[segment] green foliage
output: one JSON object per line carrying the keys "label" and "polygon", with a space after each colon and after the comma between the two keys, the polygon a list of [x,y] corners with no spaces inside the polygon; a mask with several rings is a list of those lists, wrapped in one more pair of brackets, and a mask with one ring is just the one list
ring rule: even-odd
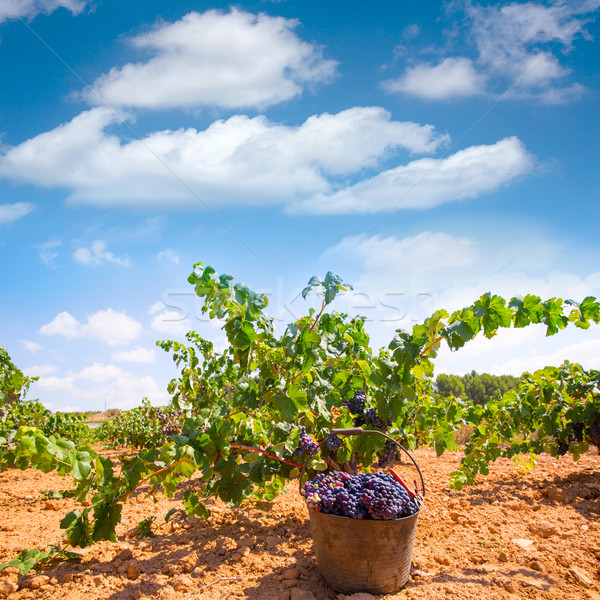
{"label": "green foliage", "polygon": [[518,390],[506,392],[502,397],[483,405],[469,407],[465,415],[465,420],[476,427],[465,448],[465,457],[459,470],[452,474],[451,486],[459,489],[465,484],[472,483],[478,473],[487,474],[490,463],[501,457],[517,459],[520,455],[527,455],[530,466],[535,465],[535,457],[546,450],[556,457],[570,452],[576,460],[594,444],[600,449],[600,371],[586,371],[579,365],[566,362],[559,367],[547,367],[532,374],[526,373],[521,378]]}
{"label": "green foliage", "polygon": [[79,559],[83,556],[77,553],[71,552],[54,545],[50,545],[47,550],[42,551],[37,549],[25,549],[16,557],[9,562],[0,564],[0,571],[6,567],[17,567],[22,574],[26,574],[31,570],[35,568],[49,563],[58,559],[70,560]]}
{"label": "green foliage", "polygon": [[5,404],[10,404],[18,401],[24,397],[31,383],[39,378],[33,377],[25,376],[21,370],[13,364],[10,357],[4,348],[0,346],[0,405]]}
{"label": "green foliage", "polygon": [[115,417],[104,422],[95,432],[96,439],[111,447],[124,446],[136,448],[147,448],[159,446],[164,442],[167,436],[180,432],[182,416],[181,412],[171,407],[159,408],[152,407],[148,400],[144,399],[141,406],[120,413]]}
{"label": "green foliage", "polygon": [[[123,416],[123,430],[115,426],[110,435],[142,449],[134,456],[120,456],[117,464],[88,448],[22,425],[0,454],[0,467],[36,468],[74,477],[76,485],[75,495],[80,501],[91,495],[91,506],[68,513],[61,523],[72,546],[84,546],[101,539],[114,539],[114,528],[120,520],[122,503],[138,488],[145,485],[150,495],[159,490],[172,498],[180,482],[199,471],[202,484],[182,493],[187,514],[206,518],[211,514],[205,500],[212,495],[235,505],[251,496],[269,501],[282,491],[286,482],[305,468],[308,476],[326,468],[368,471],[385,448],[382,436],[346,436],[336,451],[321,443],[316,457],[296,454],[300,424],[319,442],[326,439],[332,429],[354,427],[354,417],[343,404],[359,390],[366,394],[368,408],[375,408],[380,419],[390,423],[389,433],[407,446],[430,445],[440,454],[454,447],[454,431],[468,423],[477,428],[468,448],[464,468],[454,481],[457,486],[478,472],[485,473],[488,463],[502,454],[502,443],[510,444],[512,451],[536,452],[549,447],[539,437],[525,446],[511,443],[516,431],[524,435],[545,418],[552,395],[539,394],[534,408],[537,379],[532,380],[531,391],[508,392],[482,406],[435,393],[433,362],[444,341],[454,351],[481,333],[491,339],[500,327],[522,327],[532,323],[544,324],[549,336],[571,323],[583,328],[600,321],[600,305],[591,297],[580,303],[553,298],[543,302],[535,296],[506,300],[487,293],[470,306],[450,314],[441,309],[410,331],[398,329],[388,347],[373,355],[363,319],[325,310],[339,292],[351,287],[331,272],[322,280],[313,276],[302,294],[316,293],[322,297],[321,308],[289,324],[280,337],[275,336],[271,319],[265,312],[268,298],[199,262],[188,279],[203,303],[203,313],[223,321],[229,345],[223,353],[215,352],[212,343],[189,331],[186,344],[173,341],[157,342],[160,347],[172,353],[181,375],[169,384],[173,410],[181,414],[180,430],[158,436],[158,425],[148,404]],[[549,425],[547,436],[567,429],[580,408],[573,398],[579,398],[580,389],[572,390],[564,377],[561,408],[556,415],[563,430]],[[594,393],[596,379],[590,375],[585,398]],[[581,370],[572,374],[572,382],[583,381],[587,376]],[[131,437],[138,425],[142,429],[140,437]],[[507,412],[514,416],[510,422],[503,418]],[[548,381],[561,379],[555,372]]]}

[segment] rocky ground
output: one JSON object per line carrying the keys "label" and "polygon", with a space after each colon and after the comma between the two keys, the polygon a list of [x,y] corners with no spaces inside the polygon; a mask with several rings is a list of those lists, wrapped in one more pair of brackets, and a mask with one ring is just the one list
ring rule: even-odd
{"label": "rocky ground", "polygon": [[[492,466],[490,475],[460,492],[448,489],[449,473],[459,465],[461,453],[448,453],[438,459],[432,450],[422,449],[415,453],[427,483],[426,510],[419,516],[411,579],[401,591],[383,596],[360,594],[345,596],[329,588],[321,578],[314,560],[308,512],[294,482],[290,483],[287,492],[272,503],[250,503],[240,508],[229,508],[220,503],[212,503],[213,517],[207,522],[196,519],[164,524],[166,511],[182,506],[179,498],[153,500],[140,494],[125,506],[116,544],[105,541],[83,551],[80,562],[58,562],[43,571],[22,576],[9,567],[0,574],[0,598],[58,600],[122,600],[152,598],[163,600],[233,600],[245,598],[259,600],[343,600],[460,598],[484,600],[524,598],[562,600],[600,599],[600,458],[594,450],[578,461],[541,456],[536,469],[520,475],[512,461],[500,461]],[[47,500],[40,491],[68,489],[70,482],[56,475],[30,471],[8,470],[0,473],[0,563],[10,560],[23,548],[40,548],[61,541],[60,518],[77,505],[73,499]],[[136,538],[136,523],[155,516],[153,537]],[[415,476],[405,464],[397,469],[411,479]]]}

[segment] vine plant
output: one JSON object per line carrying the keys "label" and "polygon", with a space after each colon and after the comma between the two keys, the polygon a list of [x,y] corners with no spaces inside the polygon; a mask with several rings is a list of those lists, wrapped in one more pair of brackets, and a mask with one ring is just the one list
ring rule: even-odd
{"label": "vine plant", "polygon": [[[506,300],[488,292],[471,305],[451,314],[441,309],[410,331],[397,330],[389,346],[373,354],[364,325],[366,319],[326,310],[338,294],[351,287],[335,274],[311,278],[302,296],[315,293],[322,297],[321,308],[288,325],[279,338],[266,311],[268,300],[227,274],[218,275],[212,267],[197,263],[188,279],[203,302],[203,312],[222,321],[229,345],[222,354],[215,351],[212,343],[192,331],[187,334],[187,344],[174,341],[157,342],[160,347],[171,353],[181,372],[169,385],[173,408],[186,416],[181,430],[160,446],[141,449],[135,457],[121,457],[117,464],[90,449],[30,427],[20,427],[11,443],[0,441],[0,467],[36,468],[73,476],[79,501],[91,497],[91,506],[70,512],[61,522],[71,546],[85,546],[101,539],[114,540],[123,502],[142,485],[150,495],[159,490],[172,497],[180,481],[199,471],[198,485],[187,488],[183,495],[186,513],[206,518],[211,514],[205,500],[212,496],[237,505],[250,496],[271,501],[308,461],[307,474],[326,469],[367,470],[384,450],[384,437],[367,435],[344,438],[335,449],[321,443],[316,457],[297,452],[301,426],[319,441],[329,437],[331,429],[353,427],[356,419],[345,404],[359,391],[366,395],[368,407],[376,410],[378,418],[389,425],[388,433],[411,447],[431,444],[439,454],[454,447],[454,433],[461,425],[472,423],[477,427],[466,449],[467,458],[451,482],[456,488],[471,481],[478,472],[485,473],[490,460],[524,451],[535,454],[545,450],[562,453],[565,443],[576,458],[585,448],[598,424],[598,374],[570,365],[525,377],[522,389],[486,406],[468,406],[459,399],[435,396],[432,384],[434,361],[443,342],[456,351],[480,333],[491,339],[500,328],[542,324],[551,336],[571,323],[582,329],[600,321],[600,304],[590,296],[580,303],[553,298],[545,301],[533,295]],[[572,423],[586,420],[579,440],[571,444]],[[524,432],[539,432],[541,426],[545,434],[531,441]]]}

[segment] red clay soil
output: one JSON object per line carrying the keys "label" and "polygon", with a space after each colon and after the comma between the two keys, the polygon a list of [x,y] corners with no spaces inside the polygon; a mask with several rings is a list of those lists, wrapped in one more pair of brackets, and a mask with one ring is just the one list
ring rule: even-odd
{"label": "red clay soil", "polygon": [[[217,501],[211,505],[213,515],[207,522],[194,518],[157,527],[154,537],[137,539],[135,524],[153,515],[158,526],[169,509],[182,507],[181,498],[152,500],[140,494],[125,505],[117,543],[103,542],[83,551],[84,557],[78,562],[58,562],[44,570],[21,576],[9,568],[0,573],[0,598],[58,600],[102,599],[219,600],[252,599],[256,600],[395,599],[521,599],[600,600],[600,458],[594,450],[575,463],[568,456],[558,460],[542,455],[535,470],[520,475],[512,461],[499,461],[492,466],[490,475],[459,492],[448,489],[449,473],[459,465],[461,453],[448,453],[438,459],[432,450],[421,449],[415,453],[426,480],[428,512],[420,511],[411,578],[403,590],[383,596],[337,594],[325,584],[315,564],[307,509],[297,489],[297,482],[290,482],[287,492],[271,503],[250,502],[239,508],[230,508]],[[41,548],[61,540],[60,519],[78,504],[72,499],[46,500],[40,491],[69,489],[71,481],[52,474],[29,471],[8,470],[0,473],[0,563],[9,561],[23,548]],[[406,464],[396,468],[407,477],[415,478]]]}

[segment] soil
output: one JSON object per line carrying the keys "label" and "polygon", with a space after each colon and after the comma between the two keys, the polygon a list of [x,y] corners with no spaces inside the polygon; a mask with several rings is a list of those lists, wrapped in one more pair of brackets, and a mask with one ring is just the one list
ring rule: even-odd
{"label": "soil", "polygon": [[[415,453],[427,485],[426,503],[429,511],[420,510],[411,576],[405,587],[394,594],[345,596],[329,588],[319,573],[313,554],[308,512],[294,481],[273,503],[249,502],[235,509],[218,502],[211,503],[213,516],[206,522],[196,518],[164,524],[164,515],[172,508],[182,507],[181,499],[159,497],[157,502],[141,493],[125,505],[116,543],[102,542],[82,551],[83,557],[77,562],[58,562],[41,571],[20,575],[9,568],[0,573],[0,598],[58,600],[103,599],[216,600],[237,599],[272,600],[331,600],[414,599],[523,599],[600,600],[600,458],[594,450],[575,463],[568,456],[557,460],[543,454],[534,470],[522,475],[511,461],[501,460],[491,466],[491,474],[459,492],[448,489],[449,473],[458,466],[462,454],[450,452],[438,458],[431,449],[420,449]],[[61,541],[59,522],[64,514],[78,505],[74,499],[47,500],[40,491],[68,489],[71,482],[54,474],[10,469],[0,473],[0,562],[8,561],[24,548],[41,548]],[[136,523],[155,516],[153,537],[137,538]],[[396,467],[407,480],[415,477],[407,464]]]}

